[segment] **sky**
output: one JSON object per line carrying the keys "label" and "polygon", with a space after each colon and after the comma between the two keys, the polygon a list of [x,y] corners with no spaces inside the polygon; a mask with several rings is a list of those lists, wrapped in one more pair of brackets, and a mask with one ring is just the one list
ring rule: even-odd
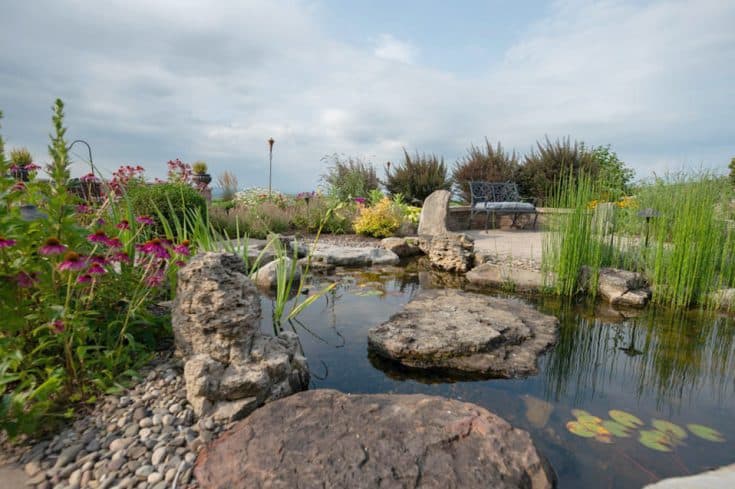
{"label": "sky", "polygon": [[[642,178],[683,168],[725,170],[735,150],[735,0],[662,1],[499,1],[216,0],[195,2],[186,0],[21,0],[4,2],[0,22],[0,107],[6,147],[28,147],[38,163],[46,163],[53,101],[59,96],[66,103],[67,138],[89,141],[95,162],[105,175],[124,164],[142,164],[150,178],[165,176],[167,160],[206,161],[213,176],[230,169],[243,188],[268,185],[268,139],[273,137],[273,188],[286,192],[316,190],[333,154],[365,158],[381,170],[386,161],[400,162],[404,151],[440,154],[450,167],[473,145],[499,142],[523,156],[538,140],[570,137],[590,145],[609,145]],[[74,146],[74,177],[85,174],[86,149]]]}

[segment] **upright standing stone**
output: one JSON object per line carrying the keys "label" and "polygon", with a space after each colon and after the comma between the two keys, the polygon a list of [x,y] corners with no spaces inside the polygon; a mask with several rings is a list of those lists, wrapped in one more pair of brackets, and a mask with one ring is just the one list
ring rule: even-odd
{"label": "upright standing stone", "polygon": [[418,235],[435,235],[447,233],[447,218],[449,203],[452,194],[446,190],[437,190],[432,193],[424,202],[421,212],[418,230]]}
{"label": "upright standing stone", "polygon": [[219,419],[233,420],[245,416],[264,403],[307,388],[309,376],[306,360],[300,353],[298,338],[294,333],[286,332],[277,337],[263,335],[259,329],[261,309],[257,290],[245,273],[245,264],[237,255],[221,253],[206,253],[198,255],[179,271],[177,293],[172,312],[172,322],[177,352],[183,359],[187,398],[198,416],[209,415]]}

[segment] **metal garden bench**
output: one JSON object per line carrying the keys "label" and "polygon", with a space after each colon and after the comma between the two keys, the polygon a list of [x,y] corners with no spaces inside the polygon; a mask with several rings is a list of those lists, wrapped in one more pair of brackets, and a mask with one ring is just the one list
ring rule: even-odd
{"label": "metal garden bench", "polygon": [[533,204],[521,200],[516,183],[510,182],[494,182],[474,181],[469,183],[471,192],[470,217],[470,225],[474,215],[482,212],[486,213],[485,232],[488,228],[488,223],[491,213],[493,216],[493,221],[496,214],[512,215],[512,226],[515,226],[519,215],[525,214],[534,214],[533,225],[535,229],[538,216],[537,210]]}

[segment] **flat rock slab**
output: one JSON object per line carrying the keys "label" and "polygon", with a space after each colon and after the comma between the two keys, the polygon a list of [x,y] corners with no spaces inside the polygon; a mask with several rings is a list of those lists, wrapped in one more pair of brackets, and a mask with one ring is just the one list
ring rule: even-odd
{"label": "flat rock slab", "polygon": [[490,263],[485,263],[472,269],[466,275],[468,281],[474,285],[502,288],[510,288],[517,291],[537,291],[543,289],[544,285],[544,276],[542,272],[533,270],[528,270]]}
{"label": "flat rock slab", "polygon": [[379,326],[371,329],[368,334],[368,345],[372,352],[410,367],[428,369],[445,369],[494,377],[514,377],[536,373],[537,357],[556,342],[558,321],[555,317],[543,314],[521,300],[500,298],[454,290],[426,290],[417,295],[404,309]]}
{"label": "flat rock slab", "polygon": [[323,262],[332,265],[350,267],[359,267],[377,265],[394,265],[399,263],[400,259],[398,255],[392,251],[381,248],[328,246],[326,247],[319,246],[314,252],[312,256],[312,262]]}
{"label": "flat rock slab", "polygon": [[555,477],[550,467],[537,451],[527,432],[514,428],[503,419],[476,405],[438,397],[422,395],[348,395],[332,390],[314,390],[293,395],[260,408],[200,453],[195,470],[196,479],[203,488],[389,488],[451,488],[542,489],[554,487]]}

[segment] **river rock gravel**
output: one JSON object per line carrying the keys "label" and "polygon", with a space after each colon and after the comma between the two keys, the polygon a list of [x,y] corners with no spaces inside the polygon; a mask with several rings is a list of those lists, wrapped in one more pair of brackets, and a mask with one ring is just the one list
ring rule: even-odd
{"label": "river rock gravel", "polygon": [[100,399],[90,412],[82,413],[66,428],[50,439],[42,441],[11,444],[4,440],[0,445],[0,464],[13,463],[23,468],[27,477],[26,486],[41,489],[121,488],[160,489],[173,487],[175,480],[177,488],[198,488],[192,474],[193,464],[200,449],[230,425],[205,416],[197,420],[193,410],[186,400],[181,362],[166,353],[141,372],[142,381],[118,395],[110,395]]}

